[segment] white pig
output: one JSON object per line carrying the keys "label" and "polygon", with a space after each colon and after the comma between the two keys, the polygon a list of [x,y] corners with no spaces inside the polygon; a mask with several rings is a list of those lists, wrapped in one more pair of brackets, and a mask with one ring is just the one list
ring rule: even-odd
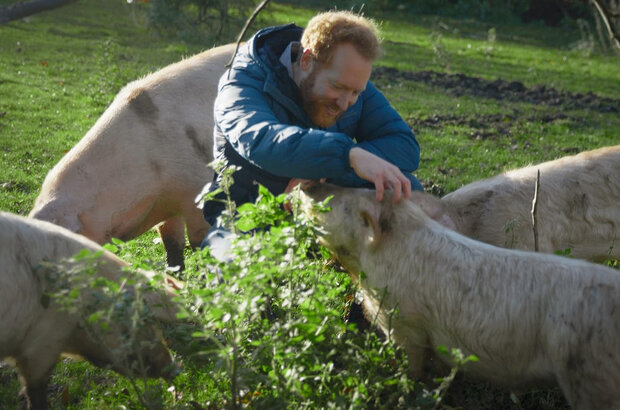
{"label": "white pig", "polygon": [[[445,208],[433,216],[442,222],[450,219],[456,231],[472,238],[498,246],[526,250],[534,250],[534,238],[531,213],[537,175],[540,170],[540,186],[537,199],[537,215],[539,251],[550,253],[570,249],[570,256],[595,261],[610,259],[620,259],[620,145],[590,151],[506,172],[500,175],[466,185],[441,198]],[[449,221],[445,225],[451,227]]]}
{"label": "white pig", "polygon": [[[389,195],[380,204],[372,190],[317,185],[305,193],[317,201],[335,195],[329,203],[331,212],[315,214],[323,230],[322,239],[359,283],[364,294],[363,307],[370,320],[376,318],[378,325],[406,350],[413,375],[421,375],[424,355],[440,346],[458,348],[466,355],[476,355],[480,361],[467,363],[464,367],[465,372],[511,388],[523,388],[558,384],[572,407],[578,409],[620,409],[620,272],[605,266],[555,255],[498,248],[463,236],[431,219],[413,202],[405,200],[394,206]],[[398,307],[398,314],[391,319],[387,313]]]}
{"label": "white pig", "polygon": [[[46,391],[49,376],[61,353],[78,355],[101,367],[108,367],[126,375],[171,378],[176,371],[167,348],[160,336],[158,326],[150,321],[142,326],[130,350],[115,350],[127,334],[128,328],[122,323],[113,321],[106,332],[88,327],[75,313],[59,307],[54,297],[48,294],[64,289],[66,282],[61,282],[57,273],[71,268],[84,267],[85,263],[67,260],[84,249],[94,252],[104,252],[97,262],[95,276],[117,281],[124,275],[123,269],[127,264],[92,241],[51,223],[0,212],[0,360],[6,359],[17,368],[31,407],[37,409],[47,408]],[[174,322],[176,309],[168,293],[148,291],[144,300],[151,308],[155,318],[165,322]],[[144,375],[127,368],[127,363],[143,362]],[[87,288],[79,290],[87,302],[96,290]]]}
{"label": "white pig", "polygon": [[30,216],[60,225],[102,244],[114,237],[125,240],[134,238],[161,222],[158,227],[166,252],[168,266],[183,266],[183,252],[186,226],[190,244],[195,247],[199,245],[209,227],[194,201],[204,185],[212,180],[213,171],[206,166],[213,158],[212,134],[213,126],[213,104],[217,91],[217,84],[234,50],[234,45],[227,45],[209,50],[164,68],[124,87],[91,129],[60,161],[47,175]]}

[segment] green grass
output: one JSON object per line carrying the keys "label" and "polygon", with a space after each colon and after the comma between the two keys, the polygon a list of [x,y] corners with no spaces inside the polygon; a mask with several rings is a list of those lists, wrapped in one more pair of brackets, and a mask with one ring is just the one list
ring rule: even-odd
{"label": "green grass", "polygon": [[[145,26],[142,11],[122,1],[86,0],[0,27],[0,210],[28,214],[47,172],[91,127],[115,95],[128,82],[211,46],[158,37]],[[613,112],[486,98],[467,93],[456,96],[451,90],[436,84],[381,77],[376,83],[413,128],[422,148],[420,169],[416,173],[420,180],[447,193],[466,183],[510,169],[555,158],[571,153],[620,143],[620,114]],[[600,54],[595,45],[585,44],[574,24],[554,29],[540,25],[492,24],[488,22],[423,15],[370,15],[382,23],[386,54],[377,65],[415,72],[425,70],[451,74],[459,73],[488,80],[518,81],[529,87],[540,85],[572,93],[592,92],[599,97],[620,99],[620,61],[617,56]],[[58,363],[51,382],[50,395],[53,406],[71,408],[111,408],[139,406],[127,381],[111,372],[104,372],[86,363],[67,359]],[[229,386],[212,378],[213,363],[201,368],[191,368],[175,380],[174,389],[160,381],[149,381],[149,389],[160,395],[166,408],[190,406],[192,402],[221,404]],[[316,11],[272,2],[250,31],[266,25],[294,22],[303,26]],[[129,260],[148,260],[160,267],[163,256],[161,245],[155,245],[152,231],[124,247],[120,256]],[[13,371],[5,367],[0,368],[0,402],[3,408],[16,408],[18,385]],[[464,396],[485,397],[496,395],[498,407],[512,403],[506,393],[477,383],[460,390]],[[526,397],[525,403],[545,403],[548,391]],[[434,116],[454,119],[429,126],[424,120]],[[553,392],[547,408],[561,406]],[[455,392],[451,404],[463,406]]]}
{"label": "green grass", "polygon": [[[572,32],[566,35],[563,46],[558,48],[548,47],[528,43],[527,38],[511,33],[519,31],[512,27],[496,27],[482,23],[477,36],[467,36],[453,30],[462,22],[441,20],[443,24],[439,26],[423,19],[422,23],[429,24],[428,28],[413,30],[413,36],[407,27],[412,23],[397,22],[384,25],[387,42],[385,63],[400,69],[413,70],[446,70],[490,79],[503,78],[509,80],[518,80],[529,86],[537,84],[578,92],[594,91],[598,94],[613,97],[619,94],[620,88],[617,57],[611,56],[592,55],[588,56],[579,51],[571,51],[569,47],[571,40],[576,41]],[[441,45],[446,55],[443,59],[437,57],[432,45]],[[531,35],[547,36],[550,30],[546,29],[547,33],[541,33],[543,27],[533,26]],[[488,33],[489,29],[495,29],[495,40],[490,43]],[[554,37],[558,35],[551,32],[550,42],[555,43],[560,41]],[[406,55],[411,58],[402,58]]]}
{"label": "green grass", "polygon": [[0,27],[0,34],[3,40],[0,44],[0,107],[0,147],[3,157],[3,168],[0,180],[8,185],[1,191],[0,207],[19,213],[28,212],[46,173],[89,129],[123,85],[184,57],[200,51],[204,46],[180,43],[159,38],[141,25],[135,25],[131,17],[131,6],[123,2],[82,1],[66,7],[37,15]]}

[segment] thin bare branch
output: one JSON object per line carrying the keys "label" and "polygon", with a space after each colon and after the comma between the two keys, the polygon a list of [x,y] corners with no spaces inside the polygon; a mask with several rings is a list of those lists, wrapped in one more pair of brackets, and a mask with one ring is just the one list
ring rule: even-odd
{"label": "thin bare branch", "polygon": [[534,239],[534,251],[537,252],[539,251],[538,232],[538,220],[537,216],[538,202],[538,198],[540,186],[540,170],[538,170],[537,173],[534,196],[532,204],[532,208],[531,212],[532,218],[532,223]]}
{"label": "thin bare branch", "polygon": [[263,0],[256,8],[252,14],[247,20],[238,37],[236,41],[236,45],[235,50],[229,62],[227,63],[226,68],[230,68],[231,67],[237,52],[242,39],[246,32],[249,27],[253,21],[267,4],[268,4],[270,0]]}

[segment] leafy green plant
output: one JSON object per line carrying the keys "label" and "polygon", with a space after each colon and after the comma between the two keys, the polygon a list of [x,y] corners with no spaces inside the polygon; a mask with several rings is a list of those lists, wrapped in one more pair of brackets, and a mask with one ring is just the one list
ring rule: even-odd
{"label": "leafy green plant", "polygon": [[435,401],[435,407],[439,406],[445,395],[450,385],[454,380],[459,369],[460,369],[468,363],[473,362],[477,362],[478,358],[474,355],[465,356],[460,349],[456,348],[449,350],[444,346],[442,346],[437,349],[439,354],[446,356],[450,359],[453,365],[449,375],[445,377],[439,378],[435,381],[441,382],[439,386],[432,391],[432,396]]}
{"label": "leafy green plant", "polygon": [[[295,194],[274,196],[265,187],[259,187],[259,199],[253,204],[245,204],[237,209],[233,261],[224,263],[212,258],[207,250],[197,253],[188,266],[198,266],[197,272],[187,274],[184,306],[190,306],[182,316],[202,328],[193,334],[210,348],[194,353],[199,356],[210,355],[215,364],[218,376],[229,380],[229,395],[224,404],[234,407],[245,403],[253,406],[274,408],[359,407],[387,405],[397,408],[411,406],[422,398],[413,393],[424,390],[406,376],[407,364],[402,352],[388,340],[382,340],[373,332],[358,332],[355,325],[343,321],[351,301],[347,296],[353,293],[353,287],[347,274],[325,263],[325,251],[316,245],[313,224],[299,209],[299,200]],[[290,201],[292,212],[286,211],[282,205]]]}
{"label": "leafy green plant", "polygon": [[434,57],[433,61],[437,64],[441,66],[448,72],[450,71],[450,58],[449,53],[444,44],[442,30],[446,30],[447,26],[438,20],[437,20],[432,30],[429,35],[429,39],[432,49],[434,53]]}
{"label": "leafy green plant", "polygon": [[114,38],[109,38],[104,41],[93,51],[98,61],[96,64],[102,68],[87,79],[87,89],[90,94],[90,101],[92,105],[99,109],[105,109],[120,88],[126,84],[130,79],[126,77],[119,68],[118,61],[121,57],[120,48],[118,43]]}
{"label": "leafy green plant", "polygon": [[[466,14],[449,1],[392,2],[384,2],[366,3],[363,12],[381,23],[386,54],[377,65],[397,70],[400,74],[432,73],[430,80],[422,81],[393,75],[372,79],[416,133],[423,155],[416,175],[439,195],[453,191],[461,185],[515,168],[598,147],[618,144],[619,118],[615,102],[620,94],[618,59],[594,48],[588,56],[570,46],[583,38],[575,21],[553,28],[538,24],[515,24],[517,20],[471,19],[480,14],[477,8]],[[123,84],[202,50],[206,45],[158,35],[132,20],[134,9],[140,23],[149,5],[143,2],[81,0],[66,7],[0,26],[0,183],[0,209],[25,215],[30,211],[47,171],[88,131]],[[339,384],[323,389],[322,394],[350,400],[349,390],[337,391],[336,386],[350,386],[378,384],[383,390],[373,389],[342,406],[353,406],[378,391],[384,392],[366,402],[366,407],[379,406],[384,394],[392,404],[400,394],[406,404],[418,400],[424,389],[416,383],[407,391],[408,378],[395,376],[404,365],[401,351],[371,332],[355,332],[343,319],[354,290],[347,276],[325,262],[321,268],[335,285],[347,287],[330,300],[348,342],[331,342],[347,359],[324,355],[329,336],[313,351],[325,356],[326,381]],[[224,332],[207,327],[200,312],[200,297],[195,297],[196,305],[190,313],[200,320],[177,324],[169,329],[175,336],[167,339],[175,353],[184,359],[184,370],[170,386],[156,379],[148,382],[167,408],[220,408],[231,403],[231,386],[226,365],[218,355]],[[126,378],[70,358],[60,361],[52,375],[49,393],[51,407],[104,409],[139,408],[140,401]],[[513,402],[507,392],[484,383],[467,384],[458,376],[440,403],[444,406],[510,408]],[[301,26],[316,12],[335,3],[308,1],[301,8],[298,2],[271,2],[252,28],[294,22]],[[152,245],[157,233],[148,232],[136,239],[118,246],[119,256],[163,272],[163,248]],[[193,253],[187,248],[187,295],[202,287],[219,286],[209,252]],[[476,92],[498,79],[520,82],[530,96],[544,89],[560,93],[560,102],[512,98],[509,91],[496,98]],[[268,389],[271,384],[245,386],[245,358],[240,354],[240,405],[259,407],[262,402],[287,406]],[[12,367],[0,365],[0,402],[3,408],[18,408],[19,383]],[[540,390],[521,398],[522,408],[565,408],[559,391]],[[447,68],[436,58],[429,34],[434,30],[441,32],[441,44],[448,56],[454,85],[438,81]],[[489,44],[488,29],[497,28],[492,53],[484,53]],[[338,3],[340,8],[359,10],[360,0]],[[593,100],[595,104],[579,105],[579,94]],[[529,1],[510,1],[516,8],[529,5]],[[256,370],[258,361],[249,361],[248,367]],[[205,332],[205,337],[192,337],[192,332]],[[257,372],[248,373],[264,377],[268,370]],[[433,407],[431,387],[427,407]],[[436,28],[438,19],[449,29]],[[469,77],[482,82],[467,85]],[[274,313],[283,315],[274,301]],[[617,261],[606,263],[620,269]],[[266,303],[257,307],[268,312]]]}
{"label": "leafy green plant", "polygon": [[[162,383],[152,384],[140,376],[146,374],[149,364],[141,354],[135,354],[137,349],[145,349],[160,342],[156,339],[150,340],[145,335],[157,337],[146,328],[154,323],[152,307],[146,303],[145,294],[161,290],[162,276],[156,275],[149,279],[135,271],[135,267],[126,269],[119,278],[107,278],[99,274],[98,268],[103,251],[93,252],[85,249],[73,257],[56,262],[46,262],[41,265],[46,269],[47,292],[43,295],[41,302],[46,307],[53,301],[61,309],[79,318],[79,325],[91,341],[102,349],[107,350],[106,356],[111,358],[114,368],[121,369],[126,376],[140,404],[147,408],[162,408]],[[114,331],[112,339],[107,338]]]}

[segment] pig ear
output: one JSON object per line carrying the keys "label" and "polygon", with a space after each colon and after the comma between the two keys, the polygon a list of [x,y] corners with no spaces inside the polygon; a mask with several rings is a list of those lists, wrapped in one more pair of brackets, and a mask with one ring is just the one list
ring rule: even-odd
{"label": "pig ear", "polygon": [[440,217],[437,221],[446,228],[457,231],[457,229],[456,225],[450,216],[446,215],[448,214],[444,214],[440,216]]}
{"label": "pig ear", "polygon": [[161,290],[155,290],[144,295],[147,306],[153,311],[153,316],[157,319],[165,323],[174,323],[176,320],[176,315],[179,309],[173,299],[176,295],[176,294],[166,289]]}
{"label": "pig ear", "polygon": [[411,195],[410,200],[419,206],[426,215],[435,220],[439,220],[445,212],[444,205],[440,200],[431,194],[421,191],[413,191]]}
{"label": "pig ear", "polygon": [[371,249],[376,248],[381,238],[381,231],[378,219],[376,215],[371,211],[364,208],[360,210],[360,217],[364,226],[362,232],[363,237],[359,239],[364,241],[365,246]]}
{"label": "pig ear", "polygon": [[443,225],[443,226],[454,230],[456,229],[456,225],[446,211],[446,206],[440,199],[431,194],[420,191],[413,191],[410,200],[419,206],[427,216]]}

